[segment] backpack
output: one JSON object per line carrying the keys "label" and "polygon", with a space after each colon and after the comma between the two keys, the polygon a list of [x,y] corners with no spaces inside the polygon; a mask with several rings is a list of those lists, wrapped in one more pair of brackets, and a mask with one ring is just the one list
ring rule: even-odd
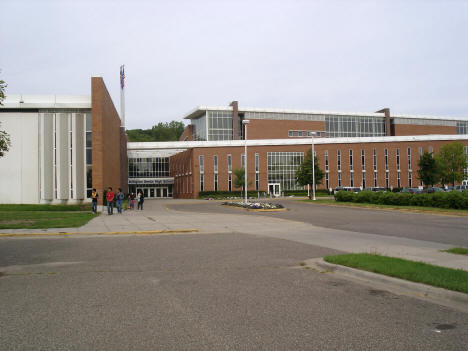
{"label": "backpack", "polygon": [[123,200],[124,198],[124,194],[121,192],[118,197],[119,200]]}

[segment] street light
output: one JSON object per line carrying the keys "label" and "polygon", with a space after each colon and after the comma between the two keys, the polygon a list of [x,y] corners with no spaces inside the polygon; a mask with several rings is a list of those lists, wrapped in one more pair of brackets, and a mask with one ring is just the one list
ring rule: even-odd
{"label": "street light", "polygon": [[315,159],[314,140],[314,136],[317,135],[317,132],[312,131],[308,133],[312,138],[311,137],[312,141],[312,171],[313,185],[312,183],[313,196],[312,200],[314,201],[316,200],[315,189]]}
{"label": "street light", "polygon": [[242,125],[243,125],[245,129],[244,136],[244,156],[245,154],[244,168],[245,172],[244,177],[244,183],[245,199],[245,203],[247,203],[247,188],[248,184],[247,179],[247,125],[248,125],[250,121],[248,120],[242,120]]}

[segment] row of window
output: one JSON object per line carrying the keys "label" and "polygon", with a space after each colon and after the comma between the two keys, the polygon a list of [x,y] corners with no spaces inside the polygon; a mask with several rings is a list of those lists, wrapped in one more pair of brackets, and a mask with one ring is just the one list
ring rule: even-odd
{"label": "row of window", "polygon": [[153,158],[129,158],[128,163],[128,174],[129,178],[148,178],[169,177],[170,173],[169,166],[169,157],[155,157]]}

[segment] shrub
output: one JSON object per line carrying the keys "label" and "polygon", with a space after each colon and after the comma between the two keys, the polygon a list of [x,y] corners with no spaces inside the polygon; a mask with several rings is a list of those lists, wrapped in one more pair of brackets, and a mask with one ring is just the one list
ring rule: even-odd
{"label": "shrub", "polygon": [[335,195],[335,199],[336,201],[345,202],[353,202],[355,194],[351,192],[345,191],[338,191]]}

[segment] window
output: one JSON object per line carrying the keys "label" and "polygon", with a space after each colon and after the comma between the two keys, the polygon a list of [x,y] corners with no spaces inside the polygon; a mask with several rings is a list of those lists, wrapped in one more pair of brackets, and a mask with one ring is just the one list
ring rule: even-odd
{"label": "window", "polygon": [[409,171],[408,174],[408,185],[411,189],[412,185],[412,171]]}
{"label": "window", "polygon": [[329,173],[327,173],[329,172],[325,173],[326,189],[329,189]]}
{"label": "window", "polygon": [[204,191],[204,156],[202,155],[199,156],[200,172],[200,191]]}
{"label": "window", "polygon": [[338,172],[341,172],[341,151],[339,150],[337,150],[337,166]]}
{"label": "window", "polygon": [[328,172],[329,170],[329,163],[328,154],[328,150],[325,150],[325,171]]}
{"label": "window", "polygon": [[354,187],[354,173],[352,172],[350,172],[350,186],[353,187]]}
{"label": "window", "polygon": [[304,152],[268,152],[267,155],[268,183],[280,183],[281,190],[298,190],[303,188],[297,184],[296,172],[302,163],[304,158]]}
{"label": "window", "polygon": [[227,161],[228,179],[228,191],[232,191],[232,158],[231,154],[228,154],[227,157]]}
{"label": "window", "polygon": [[362,173],[362,182],[361,184],[363,189],[367,188],[366,187],[366,174],[364,170]]}
{"label": "window", "polygon": [[364,173],[365,171],[365,150],[363,149],[361,149],[361,169]]}
{"label": "window", "polygon": [[208,111],[208,140],[233,140],[233,120],[231,111]]}
{"label": "window", "polygon": [[148,158],[128,158],[128,178],[158,178],[169,177],[170,173],[169,161],[169,157],[152,157]]}
{"label": "window", "polygon": [[418,147],[418,153],[420,159],[421,155],[422,157],[423,151],[422,147]]}
{"label": "window", "polygon": [[389,188],[389,173],[387,170],[385,173],[385,180],[386,188]]}
{"label": "window", "polygon": [[385,136],[385,117],[347,116],[325,115],[325,121],[326,133],[327,137],[362,137],[381,136]]}
{"label": "window", "polygon": [[378,178],[376,170],[374,173],[374,187],[378,187]]}
{"label": "window", "polygon": [[255,153],[255,188],[258,192],[259,188],[259,154],[257,153]]}
{"label": "window", "polygon": [[241,156],[241,167],[245,169],[245,156],[243,153]]}
{"label": "window", "polygon": [[353,169],[353,151],[351,148],[349,151],[349,164],[350,170],[352,173]]}
{"label": "window", "polygon": [[341,187],[342,185],[341,172],[338,172],[338,186]]}
{"label": "window", "polygon": [[408,147],[407,151],[408,159],[408,170],[410,171],[412,170],[411,153],[411,148]]}
{"label": "window", "polygon": [[377,155],[375,147],[373,150],[373,168],[376,173],[377,170]]}
{"label": "window", "polygon": [[389,168],[388,161],[388,149],[386,149],[384,150],[385,154],[385,169],[388,173]]}
{"label": "window", "polygon": [[398,171],[397,174],[397,187],[400,188],[401,186],[400,175],[400,171]]}
{"label": "window", "polygon": [[396,150],[396,161],[397,169],[399,172],[400,168],[400,150],[398,147]]}
{"label": "window", "polygon": [[429,146],[429,153],[433,153],[433,147],[431,146]]}
{"label": "window", "polygon": [[218,156],[216,155],[213,156],[214,168],[214,191],[218,191]]}

